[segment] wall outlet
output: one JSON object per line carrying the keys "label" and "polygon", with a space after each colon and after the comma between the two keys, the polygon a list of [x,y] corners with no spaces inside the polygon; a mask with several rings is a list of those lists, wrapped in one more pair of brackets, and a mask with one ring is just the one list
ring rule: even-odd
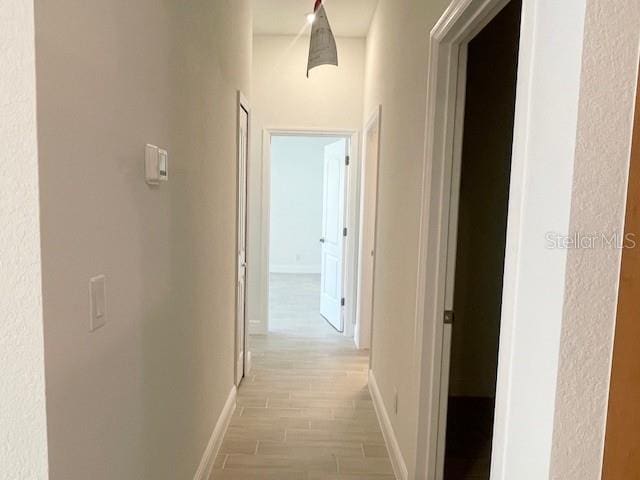
{"label": "wall outlet", "polygon": [[394,388],[394,406],[393,404],[394,414],[397,415],[398,413],[398,393],[397,388]]}

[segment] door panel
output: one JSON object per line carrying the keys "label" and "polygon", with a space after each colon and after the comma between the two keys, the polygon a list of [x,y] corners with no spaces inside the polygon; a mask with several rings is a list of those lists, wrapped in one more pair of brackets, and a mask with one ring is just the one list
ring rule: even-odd
{"label": "door panel", "polygon": [[321,314],[333,327],[342,332],[344,328],[342,299],[343,285],[344,223],[345,189],[346,166],[345,162],[347,143],[344,138],[325,147],[324,171],[323,206],[323,224],[321,272]]}
{"label": "door panel", "polygon": [[238,143],[238,228],[237,269],[238,273],[236,298],[237,298],[236,312],[237,316],[236,321],[236,385],[240,384],[245,373],[246,329],[246,273],[247,269],[246,255],[247,205],[247,163],[249,118],[248,113],[241,105],[239,114]]}
{"label": "door panel", "polygon": [[[454,142],[452,156],[453,161],[451,167],[451,188],[449,201],[447,204],[449,208],[448,215],[449,232],[447,242],[447,248],[444,307],[446,311],[452,312],[454,308],[455,277],[457,254],[459,206],[460,195],[463,139],[466,92],[466,81],[467,47],[463,46],[460,50],[459,57],[460,68],[457,89],[457,100],[454,133]],[[445,323],[443,331],[438,427],[438,435],[436,455],[436,480],[444,479],[449,387],[453,330],[451,323]]]}
{"label": "door panel", "polygon": [[376,229],[378,176],[380,132],[380,109],[365,132],[365,152],[363,164],[362,180],[361,221],[360,230],[362,235],[360,239],[359,258],[358,293],[356,342],[359,348],[370,349],[373,311]]}

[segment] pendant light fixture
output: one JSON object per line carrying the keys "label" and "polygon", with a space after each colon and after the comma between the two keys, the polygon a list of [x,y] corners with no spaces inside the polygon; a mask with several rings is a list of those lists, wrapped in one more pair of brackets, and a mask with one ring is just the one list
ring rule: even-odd
{"label": "pendant light fixture", "polygon": [[310,41],[310,46],[307,70],[307,77],[309,77],[309,72],[314,68],[323,65],[331,65],[338,66],[337,45],[323,5],[322,0],[316,0],[313,13],[307,16],[307,21],[312,25]]}

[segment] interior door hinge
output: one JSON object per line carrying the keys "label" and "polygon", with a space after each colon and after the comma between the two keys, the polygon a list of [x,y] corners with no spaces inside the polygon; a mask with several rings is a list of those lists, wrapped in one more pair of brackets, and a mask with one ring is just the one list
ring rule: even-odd
{"label": "interior door hinge", "polygon": [[350,165],[350,156],[348,155],[346,155],[345,160],[345,165],[348,166]]}
{"label": "interior door hinge", "polygon": [[345,304],[345,298],[343,298],[345,297],[341,298],[341,306],[343,306],[344,308]]}
{"label": "interior door hinge", "polygon": [[345,227],[343,230],[343,236],[346,237],[347,237],[348,233],[348,228]]}
{"label": "interior door hinge", "polygon": [[444,324],[447,325],[453,325],[455,320],[455,316],[454,311],[450,310],[448,310],[444,312]]}

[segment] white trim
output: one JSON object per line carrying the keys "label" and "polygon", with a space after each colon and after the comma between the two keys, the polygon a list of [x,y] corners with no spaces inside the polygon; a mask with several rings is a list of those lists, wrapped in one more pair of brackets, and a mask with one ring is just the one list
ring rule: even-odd
{"label": "white trim", "polygon": [[260,277],[258,282],[259,296],[260,299],[259,318],[252,320],[252,334],[264,335],[268,334],[269,328],[269,279],[270,267],[269,263],[270,243],[270,202],[271,148],[271,135],[267,129],[264,129],[262,135],[261,178],[261,199],[260,204],[261,208],[260,221]]}
{"label": "white trim", "polygon": [[[444,306],[445,310],[454,310],[455,271],[456,273],[459,210],[461,182],[463,139],[466,104],[467,58],[468,45],[464,44],[459,47],[458,62],[459,69],[457,77],[456,94],[453,116],[454,128],[450,153],[452,161],[451,169],[448,178],[450,185],[449,204],[447,222],[444,226],[448,233],[447,243],[445,249],[446,262],[444,284],[445,282]],[[451,363],[451,351],[453,335],[452,325],[444,325],[443,327],[439,406],[438,432],[435,470],[437,479],[444,478],[445,457],[446,449],[446,434],[448,407],[448,400]]]}
{"label": "white trim", "polygon": [[[543,237],[547,231],[569,234],[569,226],[583,37],[585,0],[524,0],[523,4],[506,251],[491,477],[495,480],[546,478],[549,474],[561,324],[565,284],[566,252],[546,250]],[[416,478],[432,480],[436,477],[435,467],[443,340],[447,232],[454,118],[459,49],[483,28],[505,4],[507,0],[454,0],[431,32],[427,102],[425,159],[423,171],[415,333],[416,343],[415,367],[419,374],[419,397]]]}
{"label": "white trim", "polygon": [[373,371],[369,369],[369,380],[368,384],[374,407],[383,435],[395,475],[397,480],[408,480],[408,472],[407,467],[394,431],[382,397],[375,378]]}
{"label": "white trim", "polygon": [[248,263],[248,243],[249,177],[251,138],[251,110],[249,102],[243,93],[239,90],[237,91],[236,126],[236,183],[237,187],[236,198],[236,248],[234,252],[234,260],[236,267],[235,276],[236,280],[234,330],[234,345],[235,349],[234,362],[234,377],[236,386],[239,386],[242,378],[238,373],[238,367],[241,357],[244,356],[243,360],[244,370],[246,373],[246,360],[248,353],[249,344],[248,339],[250,325],[247,321],[248,305],[247,299],[249,268],[245,266],[244,291],[244,332],[243,347],[241,352],[238,345],[238,290],[239,268],[238,253],[240,248],[239,229],[241,219],[239,217],[240,196],[241,194],[239,186],[240,181],[239,177],[240,153],[240,134],[241,110],[246,111],[248,120],[246,145],[247,149],[246,154],[245,174],[247,183],[247,189],[245,193],[245,262]]}
{"label": "white trim", "polygon": [[[371,365],[373,351],[371,347],[373,324],[373,298],[375,286],[375,267],[378,221],[379,166],[381,153],[382,125],[382,105],[378,105],[365,125],[362,137],[362,159],[360,163],[360,214],[359,227],[358,268],[356,303],[354,341],[358,349],[370,350],[369,364]],[[373,206],[369,206],[374,209],[374,220],[373,233],[374,237],[373,248],[374,253],[371,284],[372,284],[371,297],[367,299],[371,304],[370,317],[363,322],[361,316],[362,262],[363,256],[368,254],[363,251],[364,211],[366,207],[365,188],[365,162],[368,162],[368,153],[366,149],[368,132],[375,125],[378,129],[378,137],[377,157],[375,161],[376,175],[376,184]],[[367,328],[362,328],[366,321]]]}
{"label": "white trim", "polygon": [[348,181],[346,204],[346,215],[348,232],[344,260],[344,295],[347,300],[344,311],[344,336],[352,338],[354,334],[356,309],[355,304],[357,288],[357,273],[359,237],[359,208],[358,197],[360,184],[359,177],[360,167],[359,144],[359,136],[357,131],[316,128],[265,128],[263,132],[262,151],[262,173],[261,184],[262,188],[260,253],[261,277],[259,282],[260,298],[260,322],[251,321],[252,327],[251,334],[267,334],[269,329],[269,274],[272,270],[269,262],[270,240],[270,214],[271,136],[314,136],[343,137],[348,139],[350,148],[350,165],[348,171]]}
{"label": "white trim", "polygon": [[349,233],[347,237],[344,259],[345,275],[344,294],[346,301],[344,312],[344,337],[354,338],[356,319],[356,308],[359,254],[359,239],[360,207],[359,198],[361,185],[360,180],[361,158],[358,132],[352,132],[349,138],[350,148],[350,164],[348,171],[346,201],[346,214],[345,218]]}
{"label": "white trim", "polygon": [[226,432],[236,407],[236,402],[237,390],[235,384],[231,389],[225,404],[219,417],[203,455],[200,463],[194,477],[194,480],[209,480],[215,460],[220,450]]}
{"label": "white trim", "polygon": [[237,91],[238,99],[238,105],[242,107],[247,111],[249,112],[251,111],[250,104],[247,98],[243,93],[242,91]]}
{"label": "white trim", "polygon": [[320,266],[308,265],[302,265],[294,264],[290,265],[278,264],[270,264],[270,273],[287,274],[321,274]]}
{"label": "white trim", "polygon": [[426,479],[437,479],[439,467],[438,458],[443,440],[439,435],[444,422],[441,417],[444,394],[441,390],[441,379],[443,363],[443,351],[445,347],[446,333],[442,319],[445,311],[448,232],[454,141],[454,127],[457,97],[459,58],[461,45],[467,42],[489,21],[489,15],[505,4],[506,0],[489,0],[482,2],[467,0],[457,0],[452,3],[431,32],[428,72],[425,160],[423,171],[422,190],[423,194],[420,224],[416,315],[414,328],[416,369],[420,371],[420,386],[416,474],[423,472]]}

